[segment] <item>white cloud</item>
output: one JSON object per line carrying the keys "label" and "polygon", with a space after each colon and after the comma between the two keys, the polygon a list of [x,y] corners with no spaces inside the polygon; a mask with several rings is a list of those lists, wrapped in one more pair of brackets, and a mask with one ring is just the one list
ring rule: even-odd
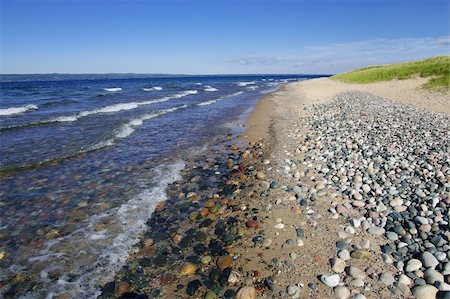
{"label": "white cloud", "polygon": [[298,50],[294,55],[285,56],[281,55],[265,55],[245,57],[233,59],[227,62],[235,64],[238,63],[244,68],[252,69],[258,72],[263,66],[269,72],[331,73],[342,72],[369,65],[390,63],[427,58],[438,55],[450,55],[450,36],[442,36],[440,37],[420,37],[389,39],[387,38],[376,38],[367,40],[328,44],[326,45],[308,46]]}

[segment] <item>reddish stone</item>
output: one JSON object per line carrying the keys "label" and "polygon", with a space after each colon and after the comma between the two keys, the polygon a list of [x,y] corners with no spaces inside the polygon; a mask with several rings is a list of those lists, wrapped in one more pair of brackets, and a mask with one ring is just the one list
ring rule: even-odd
{"label": "reddish stone", "polygon": [[253,220],[250,220],[246,222],[246,226],[247,228],[251,228],[258,229],[259,227],[259,225],[257,221]]}

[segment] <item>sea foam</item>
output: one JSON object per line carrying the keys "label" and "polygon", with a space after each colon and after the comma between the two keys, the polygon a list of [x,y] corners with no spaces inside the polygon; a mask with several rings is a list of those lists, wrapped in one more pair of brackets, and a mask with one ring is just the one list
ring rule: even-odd
{"label": "sea foam", "polygon": [[123,91],[122,90],[122,88],[103,88],[104,91],[113,92]]}
{"label": "sea foam", "polygon": [[176,99],[191,95],[197,94],[199,92],[196,90],[188,90],[169,96],[158,99],[139,102],[135,102],[121,103],[115,104],[92,110],[79,112],[78,114],[74,115],[57,117],[41,123],[62,122],[70,122],[78,120],[80,118],[85,117],[90,115],[99,114],[113,113],[121,111],[132,110],[137,108],[141,106],[147,105],[164,102],[168,101],[172,99]]}
{"label": "sea foam", "polygon": [[33,104],[29,104],[19,107],[14,107],[2,109],[0,109],[0,116],[7,116],[11,115],[20,114],[30,110],[37,110],[38,108],[38,106]]}
{"label": "sea foam", "polygon": [[155,87],[147,88],[142,88],[143,91],[156,91],[154,90],[158,91],[162,90],[162,87],[156,86]]}
{"label": "sea foam", "polygon": [[204,91],[214,92],[218,90],[218,89],[215,88],[210,86],[205,86]]}
{"label": "sea foam", "polygon": [[255,81],[251,81],[249,82],[240,82],[239,81],[238,86],[244,87],[250,85],[256,84],[256,83]]}

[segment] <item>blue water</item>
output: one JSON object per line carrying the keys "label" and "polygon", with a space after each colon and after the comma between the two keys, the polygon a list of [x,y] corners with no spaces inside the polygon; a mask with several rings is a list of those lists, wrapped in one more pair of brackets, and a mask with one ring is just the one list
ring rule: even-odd
{"label": "blue water", "polygon": [[[261,95],[275,89],[285,82],[307,79],[312,76],[228,76],[112,78],[107,75],[49,76],[3,76],[1,84],[0,119],[0,250],[7,254],[1,265],[0,280],[0,295],[8,292],[16,297],[47,297],[67,292],[74,298],[95,296],[103,279],[107,281],[124,262],[128,251],[137,240],[153,210],[155,202],[165,198],[164,189],[166,185],[177,179],[187,157],[202,150],[214,138],[228,133],[245,112],[252,108]],[[28,279],[19,286],[14,286],[16,274],[26,274]]]}

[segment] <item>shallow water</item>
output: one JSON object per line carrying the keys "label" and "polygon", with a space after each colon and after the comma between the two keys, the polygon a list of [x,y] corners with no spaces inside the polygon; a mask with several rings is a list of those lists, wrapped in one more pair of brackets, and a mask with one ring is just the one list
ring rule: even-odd
{"label": "shallow water", "polygon": [[138,239],[157,202],[165,199],[164,187],[177,179],[187,157],[202,150],[215,137],[232,132],[229,124],[240,120],[252,108],[260,96],[289,81],[310,78],[305,76],[229,76],[120,78],[90,77],[64,78],[4,76],[1,84],[0,119],[0,225],[1,251],[8,255],[1,261],[0,294],[10,294],[15,297],[51,297],[63,291],[68,291],[78,298],[98,295],[98,284],[111,278],[124,262],[131,247]]}

